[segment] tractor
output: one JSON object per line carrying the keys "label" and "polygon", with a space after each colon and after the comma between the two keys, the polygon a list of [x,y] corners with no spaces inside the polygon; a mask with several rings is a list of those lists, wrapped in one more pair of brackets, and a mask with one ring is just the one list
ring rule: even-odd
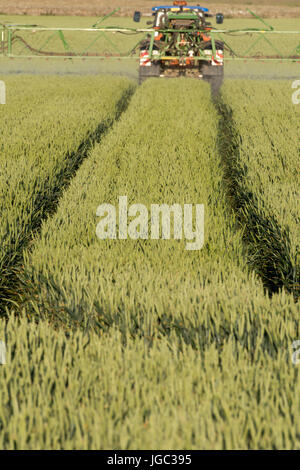
{"label": "tractor", "polygon": [[[139,79],[140,83],[151,77],[177,77],[182,76],[203,79],[211,83],[213,89],[218,89],[222,83],[224,71],[224,45],[222,41],[217,40],[209,33],[212,29],[211,23],[207,22],[207,18],[211,16],[208,9],[198,6],[188,6],[185,1],[174,1],[173,6],[158,6],[152,8],[154,20],[146,22],[153,25],[154,33],[141,42],[140,47]],[[223,15],[219,13],[216,18],[218,23],[223,23]]]}
{"label": "tractor", "polygon": [[[48,27],[37,25],[0,24],[0,58],[43,58],[64,59],[81,60],[92,59],[118,61],[131,64],[139,63],[139,83],[151,77],[174,77],[183,76],[206,80],[211,83],[213,92],[218,90],[223,80],[225,62],[230,63],[234,61],[267,63],[273,66],[270,72],[273,76],[274,63],[291,64],[300,62],[300,31],[294,30],[281,31],[276,29],[249,9],[248,13],[261,23],[258,27],[231,29],[222,29],[211,25],[208,20],[211,15],[208,9],[200,6],[188,6],[185,1],[180,0],[169,6],[157,6],[152,8],[153,20],[146,22],[152,27],[139,27],[109,25],[105,22],[121,9],[119,8],[100,18],[90,28]],[[224,17],[219,12],[216,16],[216,25],[222,24]],[[133,18],[136,23],[140,21],[141,13],[136,11]]]}

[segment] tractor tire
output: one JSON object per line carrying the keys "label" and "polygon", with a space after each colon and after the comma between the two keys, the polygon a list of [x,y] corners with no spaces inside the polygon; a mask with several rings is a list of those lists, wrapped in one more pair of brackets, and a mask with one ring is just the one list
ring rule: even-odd
{"label": "tractor tire", "polygon": [[158,78],[160,77],[161,69],[160,64],[152,64],[149,66],[140,66],[139,69],[139,84],[141,84],[146,80],[150,78]]}

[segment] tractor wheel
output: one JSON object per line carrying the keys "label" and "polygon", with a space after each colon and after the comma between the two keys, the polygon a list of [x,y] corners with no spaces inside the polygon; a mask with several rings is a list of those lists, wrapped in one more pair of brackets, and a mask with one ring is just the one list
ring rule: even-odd
{"label": "tractor wheel", "polygon": [[160,64],[153,64],[153,63],[149,66],[140,66],[139,69],[139,84],[143,84],[142,83],[149,78],[157,78],[160,76],[161,70]]}

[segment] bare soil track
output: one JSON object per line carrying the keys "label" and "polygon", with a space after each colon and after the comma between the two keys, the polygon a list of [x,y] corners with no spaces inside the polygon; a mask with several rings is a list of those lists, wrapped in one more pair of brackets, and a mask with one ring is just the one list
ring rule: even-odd
{"label": "bare soil track", "polygon": [[[8,3],[7,0],[0,0],[0,14],[41,15],[101,16],[109,13],[116,8],[120,8],[119,15],[126,16],[131,16],[136,9],[149,14],[152,6],[162,2],[151,0],[109,0],[70,0],[13,0]],[[300,17],[300,0],[234,0],[230,1],[226,0],[204,0],[201,4],[210,8],[213,14],[221,10],[227,17],[249,17],[248,8],[263,17],[274,18]],[[188,2],[197,5],[200,2]]]}

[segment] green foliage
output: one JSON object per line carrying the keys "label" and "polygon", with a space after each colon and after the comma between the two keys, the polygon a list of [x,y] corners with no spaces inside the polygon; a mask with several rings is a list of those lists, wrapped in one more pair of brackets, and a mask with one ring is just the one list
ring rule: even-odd
{"label": "green foliage", "polygon": [[[89,324],[101,331],[107,331],[114,324],[123,334],[140,335],[149,339],[169,334],[174,330],[183,341],[203,350],[211,342],[223,342],[238,328],[240,341],[249,345],[257,342],[258,332],[265,329],[264,318],[268,318],[271,342],[267,336],[265,346],[271,353],[277,350],[276,332],[279,322],[285,332],[284,322],[277,316],[287,301],[291,317],[296,320],[292,299],[283,295],[271,300],[265,297],[262,284],[254,275],[248,272],[243,241],[234,216],[227,206],[223,177],[223,166],[217,150],[216,138],[218,119],[210,98],[208,85],[190,80],[170,80],[163,82],[149,81],[136,92],[130,106],[113,129],[93,151],[80,169],[62,198],[56,214],[43,225],[42,232],[25,264],[25,274],[34,287],[35,296],[30,305],[37,313],[56,322]],[[203,203],[205,207],[205,244],[201,251],[185,251],[185,240],[99,240],[96,235],[96,209],[102,202],[118,205],[118,195],[128,195],[128,204],[141,203],[149,207],[154,203]],[[248,328],[237,326],[248,320]],[[281,339],[285,344],[286,338],[284,333]],[[180,120],[176,114],[180,108]]]}
{"label": "green foliage", "polygon": [[[234,231],[234,220],[227,211],[222,184],[222,169],[216,146],[217,114],[210,100],[209,85],[191,80],[169,80],[165,82],[148,82],[136,92],[128,109],[114,128],[93,151],[84,163],[61,200],[57,213],[44,224],[40,239],[36,242],[32,255],[26,264],[26,272],[37,289],[41,307],[57,317],[64,311],[66,319],[82,320],[92,317],[100,329],[105,329],[115,323],[134,334],[138,331],[149,334],[175,322],[202,323],[205,317],[207,288],[216,294],[209,303],[213,312],[215,303],[227,296],[227,281],[230,277],[229,287],[238,290],[249,287],[240,235]],[[143,203],[150,209],[150,204],[159,203],[173,204],[196,203],[205,205],[205,245],[203,250],[191,252],[185,250],[185,240],[99,240],[96,235],[96,209],[100,203],[118,204],[118,195],[128,195],[128,204]],[[250,288],[262,290],[259,282],[252,279]],[[218,291],[221,284],[225,290]]]}
{"label": "green foliage", "polygon": [[[6,365],[0,366],[0,448],[7,449],[295,449],[300,447],[299,411],[300,407],[298,366],[292,363],[292,342],[300,338],[299,306],[285,290],[270,297],[266,295],[261,280],[248,267],[249,254],[243,241],[253,236],[252,225],[239,226],[240,216],[229,203],[227,173],[217,137],[220,119],[212,102],[208,84],[186,79],[148,81],[135,93],[127,110],[87,156],[61,197],[56,211],[47,219],[25,255],[23,281],[31,286],[21,308],[11,313],[7,322],[0,320],[0,340],[5,341],[7,349]],[[291,127],[297,125],[290,109],[290,120],[274,120],[261,108],[251,107],[252,87],[246,98],[247,109],[238,105],[235,96],[243,92],[225,85],[223,101],[232,100],[234,124],[243,137],[239,155],[250,179],[238,181],[238,187],[254,193],[259,209],[269,218],[274,215],[278,226],[289,227],[291,240],[290,253],[296,250],[297,239],[293,217],[298,217],[288,185],[294,185],[297,165],[294,152],[286,161],[279,157],[285,149],[276,133],[272,147],[263,136],[272,124],[274,129],[280,123],[291,138],[297,137]],[[72,111],[65,102],[60,113],[68,111],[69,123],[61,130],[50,111],[51,128],[39,127],[40,119],[25,128],[24,117],[33,115],[28,102],[20,107],[19,139],[1,141],[14,169],[25,148],[30,172],[18,172],[15,181],[25,181],[37,188],[40,180],[36,175],[53,175],[53,159],[43,157],[48,144],[53,151],[59,174],[48,178],[62,184],[69,173],[68,152],[75,152],[88,130],[103,122],[112,123],[118,113],[117,104],[132,87],[127,81],[110,79],[94,90],[88,84],[86,100],[72,101]],[[96,208],[102,203],[117,205],[119,195],[128,195],[128,204],[177,203],[205,204],[205,244],[201,251],[186,251],[186,240],[98,240]],[[270,182],[282,182],[285,200],[277,199]],[[43,190],[45,207],[53,201],[53,183]],[[47,110],[52,110],[55,88],[55,81]],[[260,158],[246,158],[255,152],[256,141]],[[91,99],[92,95],[104,104],[101,109]],[[256,115],[247,126],[246,112]],[[266,101],[272,106],[272,100],[265,85]],[[75,78],[73,94],[79,93]],[[8,130],[14,115],[5,123]],[[21,226],[28,220],[22,213]],[[63,92],[55,109],[63,100]],[[234,153],[233,164],[238,162]]]}
{"label": "green foliage", "polygon": [[99,138],[111,125],[124,106],[124,99],[132,86],[127,79],[117,78],[86,78],[36,77],[9,77],[5,79],[7,91],[7,105],[3,106],[0,125],[0,212],[1,216],[0,235],[0,298],[6,297],[10,288],[10,278],[12,270],[16,265],[24,248],[30,240],[34,230],[39,227],[46,214],[51,212],[64,187],[72,176],[94,141]]}
{"label": "green foliage", "polygon": [[210,344],[202,355],[189,346],[180,347],[175,336],[154,341],[151,348],[141,339],[127,339],[127,345],[123,347],[121,334],[113,328],[101,338],[78,331],[67,338],[63,331],[55,331],[44,322],[37,324],[17,320],[12,316],[7,325],[0,321],[0,339],[5,338],[7,346],[7,364],[0,367],[1,382],[0,395],[0,449],[256,449],[294,449],[300,446],[299,412],[300,408],[298,367],[291,363],[292,348],[279,348],[275,357],[269,356],[262,347],[264,333],[259,334],[259,341],[250,354],[244,346],[232,337],[220,349],[217,344]]}
{"label": "green foliage", "polygon": [[273,281],[286,287],[298,297],[300,284],[300,245],[299,224],[300,220],[299,193],[300,184],[298,134],[299,108],[291,102],[292,91],[290,82],[274,82],[240,81],[227,81],[222,90],[223,101],[227,109],[232,109],[232,115],[225,111],[224,134],[232,132],[231,126],[234,130],[230,144],[227,148],[229,155],[224,155],[234,180],[236,198],[240,200],[239,208],[243,213],[242,220],[248,224],[255,246],[251,261],[253,265],[262,264],[269,268],[263,275],[268,282],[267,276],[273,277]]}

